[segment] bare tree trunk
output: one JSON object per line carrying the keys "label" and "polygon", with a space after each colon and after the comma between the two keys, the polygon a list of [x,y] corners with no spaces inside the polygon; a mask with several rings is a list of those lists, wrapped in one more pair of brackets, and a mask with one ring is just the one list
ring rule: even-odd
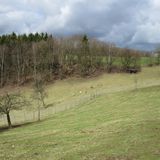
{"label": "bare tree trunk", "polygon": [[40,118],[41,116],[40,105],[38,100],[38,121],[42,120]]}
{"label": "bare tree trunk", "polygon": [[5,115],[7,115],[7,120],[9,129],[10,128],[12,128],[11,120],[9,112]]}
{"label": "bare tree trunk", "polygon": [[1,57],[1,82],[0,83],[1,87],[3,87],[4,81],[4,46],[2,46]]}
{"label": "bare tree trunk", "polygon": [[42,103],[44,109],[45,105],[46,107],[43,95],[42,94],[44,93],[40,93],[40,96]]}
{"label": "bare tree trunk", "polygon": [[110,44],[109,46],[108,57],[108,61],[107,59],[108,63],[108,67],[107,65],[108,71],[109,72],[111,72],[112,66],[112,56],[111,51],[112,53],[111,49],[112,51],[112,44]]}
{"label": "bare tree trunk", "polygon": [[22,85],[24,83],[26,78],[25,77],[25,62],[23,62],[21,72],[22,79],[21,80]]}
{"label": "bare tree trunk", "polygon": [[34,70],[33,77],[34,75],[34,80],[36,80],[37,76],[37,61],[35,48],[35,44],[32,44],[33,57],[34,65]]}
{"label": "bare tree trunk", "polygon": [[18,86],[20,83],[20,72],[21,68],[20,63],[20,57],[18,53],[17,56],[17,76]]}

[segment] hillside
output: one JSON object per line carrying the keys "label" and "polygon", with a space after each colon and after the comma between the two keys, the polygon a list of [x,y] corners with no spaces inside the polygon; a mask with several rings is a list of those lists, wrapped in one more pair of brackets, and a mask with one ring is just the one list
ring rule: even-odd
{"label": "hillside", "polygon": [[[76,159],[123,160],[158,160],[160,156],[160,106],[160,84],[159,67],[154,68],[144,68],[142,72],[137,75],[119,74],[103,75],[97,78],[85,80],[81,79],[75,81],[75,79],[64,80],[53,85],[48,86],[49,97],[48,98],[48,103],[52,102],[56,105],[43,112],[43,118],[49,117],[40,122],[27,124],[23,126],[0,132],[0,160],[44,160],[63,159],[67,160]],[[20,116],[23,111],[14,113],[15,118],[19,115],[15,123],[23,121]],[[27,88],[23,88],[26,94],[30,94],[31,90]],[[54,114],[50,111],[55,111],[58,112]],[[28,114],[28,120],[32,116]],[[137,83],[135,83],[135,78],[137,79]],[[58,111],[66,110],[62,112]]]}

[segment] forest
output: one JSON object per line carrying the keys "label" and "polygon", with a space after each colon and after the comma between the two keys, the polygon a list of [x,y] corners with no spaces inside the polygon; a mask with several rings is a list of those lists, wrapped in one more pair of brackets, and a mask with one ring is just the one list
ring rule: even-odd
{"label": "forest", "polygon": [[[103,72],[127,72],[131,69],[135,69],[140,72],[141,64],[141,58],[148,56],[146,52],[125,48],[121,48],[112,43],[103,42],[94,38],[90,38],[86,35],[75,35],[77,36],[58,38],[53,36],[46,33],[34,33],[18,35],[13,32],[12,34],[0,36],[0,87],[9,84],[23,85],[23,84],[34,80],[37,76],[41,77],[45,81],[52,81],[56,79],[63,79],[69,76],[80,76],[84,77],[89,76]],[[159,60],[155,63],[160,64]]]}

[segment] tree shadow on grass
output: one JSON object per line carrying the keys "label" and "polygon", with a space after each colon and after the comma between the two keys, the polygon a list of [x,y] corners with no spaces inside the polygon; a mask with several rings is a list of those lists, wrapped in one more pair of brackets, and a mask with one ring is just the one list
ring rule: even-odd
{"label": "tree shadow on grass", "polygon": [[18,128],[30,125],[31,124],[36,123],[38,122],[25,122],[27,123],[15,124],[11,126],[13,127],[9,128],[8,126],[0,126],[0,133],[11,130],[15,128]]}
{"label": "tree shadow on grass", "polygon": [[6,126],[0,126],[0,133],[7,131],[9,131],[13,129],[27,126],[33,124],[37,124],[47,120],[53,117],[47,117],[49,118],[42,119],[39,121],[34,121],[26,122],[15,124],[14,123],[10,129],[9,127],[5,125]]}

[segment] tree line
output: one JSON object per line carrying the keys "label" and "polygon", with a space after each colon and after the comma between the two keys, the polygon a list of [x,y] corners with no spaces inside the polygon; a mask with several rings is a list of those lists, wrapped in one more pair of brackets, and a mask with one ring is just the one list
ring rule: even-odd
{"label": "tree line", "polygon": [[33,81],[39,74],[44,81],[51,81],[55,79],[62,79],[72,75],[86,76],[90,76],[96,73],[104,71],[111,72],[127,72],[131,68],[135,68],[139,70],[141,66],[140,59],[143,53],[139,51],[131,49],[117,47],[114,43],[107,43],[94,39],[88,38],[87,35],[81,35],[69,37],[60,38],[54,37],[45,33],[26,34],[18,35],[14,33],[7,35],[1,35],[0,38],[0,88],[7,84],[14,84],[21,85],[29,81]]}
{"label": "tree line", "polygon": [[17,34],[13,32],[12,34],[4,35],[0,35],[0,42],[1,46],[3,44],[9,44],[7,45],[17,42],[23,42],[21,41],[26,42],[38,42],[42,40],[46,40],[49,38],[47,37],[52,37],[52,35],[48,35],[48,33],[45,33],[41,32],[43,33],[38,33],[38,32],[34,34],[32,33],[31,33],[27,35],[28,34],[17,35]]}

